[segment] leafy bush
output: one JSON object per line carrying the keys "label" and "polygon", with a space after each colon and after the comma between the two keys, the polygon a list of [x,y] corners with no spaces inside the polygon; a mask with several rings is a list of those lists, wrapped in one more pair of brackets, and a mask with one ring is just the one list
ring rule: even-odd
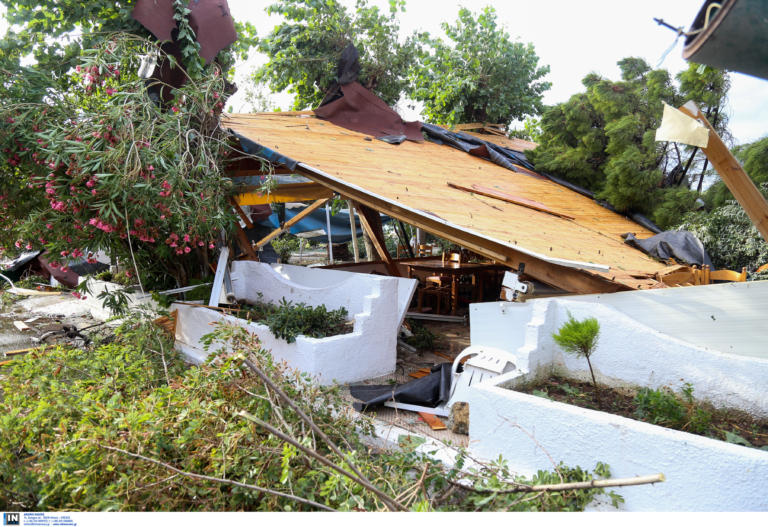
{"label": "leafy bush", "polygon": [[[707,212],[701,212],[688,214],[678,229],[691,231],[701,240],[712,260],[713,264],[716,268],[726,268],[740,271],[743,266],[751,271],[768,262],[768,245],[762,237],[741,206],[736,201],[731,201],[726,204]],[[768,197],[768,183],[762,183],[760,187],[764,195]],[[750,279],[760,278],[751,275]]]}
{"label": "leafy bush", "polygon": [[278,255],[280,262],[287,263],[292,253],[298,251],[300,246],[300,240],[298,237],[288,234],[284,234],[270,241],[272,246]]}
{"label": "leafy bush", "polygon": [[[13,361],[0,386],[0,510],[314,510],[319,507],[343,510],[384,510],[382,499],[350,478],[307,455],[243,415],[256,418],[347,470],[354,464],[359,473],[397,498],[404,509],[418,510],[580,510],[603,489],[568,490],[557,492],[508,492],[514,481],[520,484],[554,483],[611,476],[602,463],[593,472],[559,465],[551,472],[540,472],[531,479],[516,478],[502,462],[464,470],[467,455],[461,453],[452,469],[412,449],[372,451],[361,442],[360,434],[372,432],[369,419],[348,412],[338,387],[321,387],[302,376],[276,365],[253,337],[240,328],[220,327],[209,340],[225,340],[233,351],[231,355],[218,355],[206,364],[188,368],[172,350],[170,341],[156,327],[133,321],[119,329],[113,342],[90,349],[48,348]],[[312,416],[312,421],[340,450],[335,451],[299,417],[298,410]],[[260,370],[276,388],[271,388],[248,364]],[[286,405],[277,388],[296,404]],[[264,489],[245,488],[243,482]]]}
{"label": "leafy bush", "polygon": [[415,347],[418,350],[433,350],[436,336],[424,325],[412,319],[409,319],[409,323],[411,327],[412,336],[406,338],[405,342],[410,345]]}
{"label": "leafy bush", "polygon": [[302,303],[294,303],[283,298],[279,304],[260,301],[246,308],[246,312],[252,319],[263,323],[268,326],[274,335],[285,340],[289,343],[294,342],[299,335],[315,338],[323,338],[344,333],[351,332],[351,328],[347,323],[348,312],[344,307],[334,310],[328,310],[325,305],[313,307]]}
{"label": "leafy bush", "polygon": [[588,363],[594,386],[597,387],[597,385],[590,359],[591,354],[594,352],[599,336],[599,324],[596,318],[591,317],[581,321],[575,320],[569,311],[567,322],[562,325],[557,334],[553,334],[554,341],[567,352],[584,357]]}
{"label": "leafy bush", "polygon": [[712,414],[695,403],[692,385],[686,383],[679,396],[666,387],[660,389],[640,388],[634,400],[637,407],[634,415],[639,419],[662,426],[688,431],[699,434],[707,433],[712,420]]}

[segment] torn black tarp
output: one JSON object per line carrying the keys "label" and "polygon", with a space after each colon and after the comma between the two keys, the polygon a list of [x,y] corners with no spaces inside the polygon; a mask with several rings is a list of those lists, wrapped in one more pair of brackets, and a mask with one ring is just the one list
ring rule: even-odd
{"label": "torn black tarp", "polygon": [[359,411],[364,411],[393,400],[401,403],[417,405],[432,408],[447,402],[450,397],[451,385],[451,363],[442,363],[433,366],[429,375],[401,385],[359,385],[350,387],[350,395],[363,402],[353,405]]}
{"label": "torn black tarp", "polygon": [[647,254],[664,261],[672,259],[679,263],[698,266],[707,265],[712,266],[712,262],[701,241],[692,233],[688,231],[665,231],[646,239],[638,239],[631,233],[627,233],[622,236],[626,243],[641,250]]}
{"label": "torn black tarp", "polygon": [[514,165],[521,166],[534,172],[534,166],[527,159],[523,153],[509,149],[470,135],[459,132],[453,132],[438,126],[429,124],[423,124],[422,129],[428,140],[440,144],[446,144],[470,154],[490,160],[496,164],[513,171],[518,171]]}

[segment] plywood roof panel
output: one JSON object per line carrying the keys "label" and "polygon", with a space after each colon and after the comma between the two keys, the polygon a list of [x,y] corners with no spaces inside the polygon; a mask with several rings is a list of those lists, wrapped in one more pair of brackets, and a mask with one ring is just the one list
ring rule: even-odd
{"label": "plywood roof panel", "polygon": [[[620,234],[632,232],[642,239],[653,234],[638,224],[601,206],[590,199],[548,180],[521,173],[517,173],[450,147],[429,142],[391,145],[366,135],[346,130],[308,114],[267,114],[231,114],[223,119],[223,125],[263,146],[375,195],[430,216],[436,217],[512,248],[523,249],[546,257],[598,264],[640,275],[652,275],[666,266],[623,243]],[[538,202],[555,211],[574,218],[570,220],[501,200],[451,188],[450,182],[466,187],[476,184],[503,193]],[[496,137],[486,136],[491,141]]]}

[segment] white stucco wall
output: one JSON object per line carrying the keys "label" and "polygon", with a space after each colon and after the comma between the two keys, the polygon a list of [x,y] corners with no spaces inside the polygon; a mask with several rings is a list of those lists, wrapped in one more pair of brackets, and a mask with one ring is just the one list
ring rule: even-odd
{"label": "white stucco wall", "polygon": [[625,478],[662,472],[667,480],[661,483],[613,489],[626,500],[620,509],[631,511],[768,511],[768,494],[764,488],[768,479],[768,452],[730,444],[604,413],[563,404],[499,387],[515,376],[514,372],[474,387],[470,396],[470,451],[473,456],[494,460],[501,454],[515,471],[529,475],[539,469],[552,470],[552,460],[593,470],[598,460],[610,464],[613,478]]}
{"label": "white stucco wall", "polygon": [[213,331],[215,322],[226,322],[240,325],[259,337],[263,347],[271,352],[277,360],[285,361],[290,367],[314,376],[322,384],[355,382],[391,373],[395,369],[397,332],[416,285],[416,280],[350,273],[341,271],[313,269],[286,265],[273,267],[255,262],[234,262],[232,273],[233,288],[237,298],[250,301],[258,301],[260,292],[264,301],[280,302],[281,298],[314,306],[323,304],[329,309],[346,308],[354,322],[353,333],[318,339],[299,336],[293,344],[274,337],[267,326],[248,322],[207,308],[176,304],[171,308],[179,311],[176,332],[177,347],[194,361],[203,361],[207,354],[200,343],[200,338]]}
{"label": "white stucco wall", "polygon": [[[529,474],[539,469],[552,469],[552,460],[591,469],[600,461],[610,464],[614,477],[621,478],[663,472],[668,481],[650,486],[620,488],[616,491],[626,499],[625,510],[701,510],[768,510],[768,495],[764,489],[768,479],[768,453],[591,410],[583,409],[512,391],[507,388],[524,379],[547,374],[554,369],[567,376],[588,379],[589,371],[585,359],[562,352],[551,337],[572,314],[576,318],[597,317],[601,328],[599,343],[591,358],[599,383],[615,386],[630,385],[657,388],[666,385],[678,391],[687,382],[694,386],[694,397],[724,408],[739,408],[761,417],[768,416],[768,360],[709,350],[643,324],[611,306],[611,302],[583,302],[574,297],[516,303],[498,302],[471,305],[471,345],[482,344],[508,349],[518,359],[517,370],[472,386],[467,396],[470,407],[470,452],[485,460],[505,456],[513,469]],[[701,307],[691,303],[686,307],[694,313]]]}
{"label": "white stucco wall", "polygon": [[608,305],[560,298],[536,300],[524,303],[497,302],[471,305],[471,344],[481,343],[510,349],[519,359],[518,369],[536,375],[547,374],[554,368],[566,375],[586,380],[590,376],[586,359],[564,352],[551,337],[568,319],[569,311],[577,320],[595,316],[600,324],[600,335],[597,348],[590,358],[599,383],[615,386],[629,385],[656,388],[667,386],[678,392],[687,383],[693,384],[696,399],[708,401],[717,407],[742,409],[760,417],[768,417],[768,360],[705,349],[642,324]]}

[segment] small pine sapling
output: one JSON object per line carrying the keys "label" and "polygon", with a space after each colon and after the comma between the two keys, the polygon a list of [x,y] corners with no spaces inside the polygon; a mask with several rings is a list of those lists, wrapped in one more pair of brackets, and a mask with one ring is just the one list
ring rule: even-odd
{"label": "small pine sapling", "polygon": [[575,320],[569,311],[568,316],[568,321],[562,325],[558,332],[553,335],[555,342],[567,352],[582,356],[586,358],[592,378],[594,387],[597,389],[597,385],[590,358],[596,347],[599,335],[600,328],[597,319],[593,317],[581,321]]}

